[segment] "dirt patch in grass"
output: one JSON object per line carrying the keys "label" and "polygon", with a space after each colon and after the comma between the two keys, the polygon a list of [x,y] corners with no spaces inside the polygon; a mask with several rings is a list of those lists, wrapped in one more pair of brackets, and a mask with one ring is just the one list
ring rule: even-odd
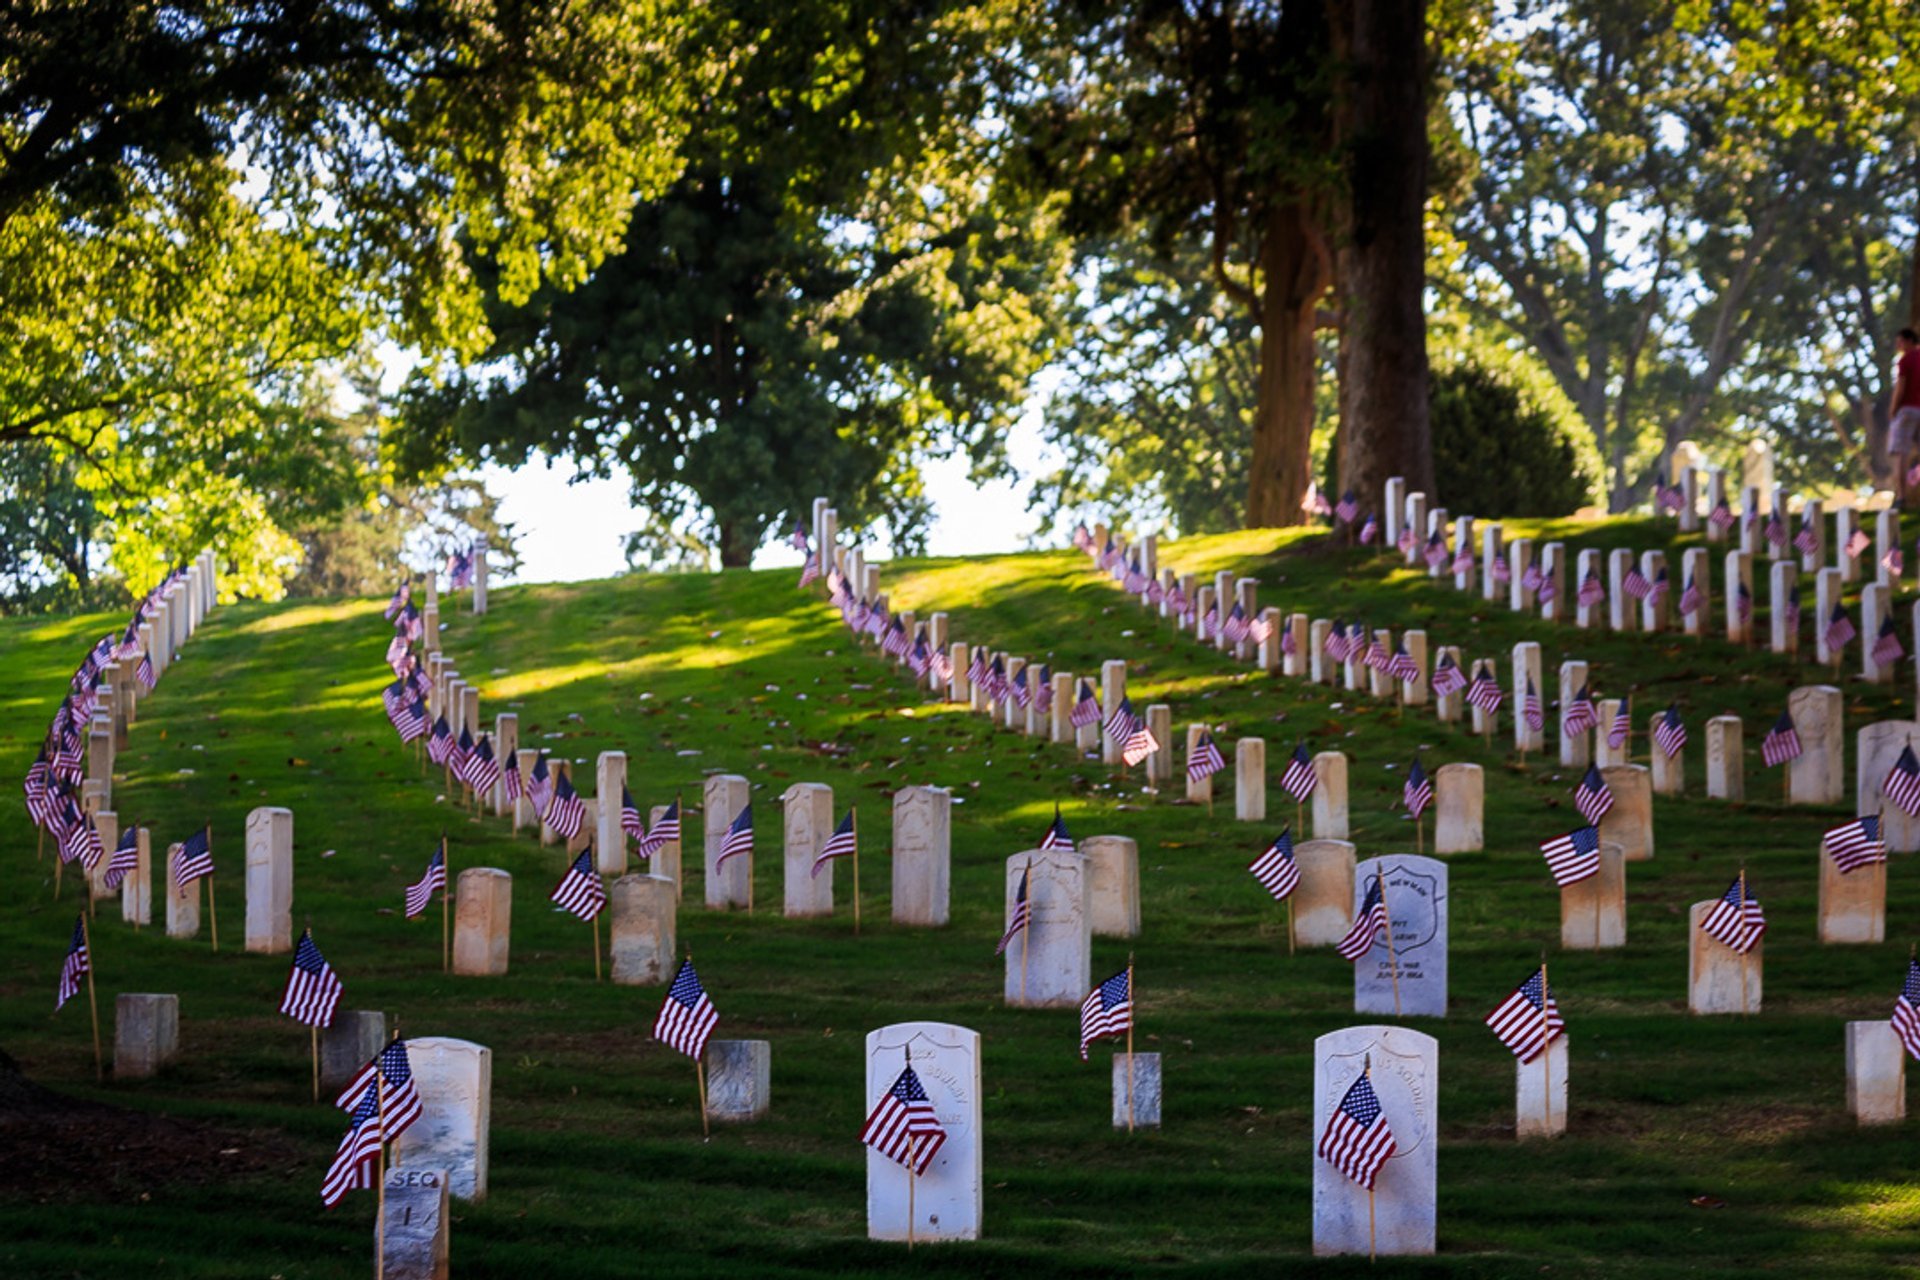
{"label": "dirt patch in grass", "polygon": [[303,1168],[303,1156],[279,1131],[270,1129],[228,1129],[188,1120],[150,1114],[67,1097],[29,1081],[12,1058],[0,1050],[0,1197],[30,1199],[43,1203],[86,1198],[123,1200],[143,1198],[170,1185],[227,1181],[248,1176],[292,1174]]}

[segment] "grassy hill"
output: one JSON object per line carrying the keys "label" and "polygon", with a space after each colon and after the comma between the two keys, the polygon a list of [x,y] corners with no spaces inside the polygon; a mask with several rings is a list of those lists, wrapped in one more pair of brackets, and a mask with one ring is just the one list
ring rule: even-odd
{"label": "grassy hill", "polygon": [[[745,774],[762,805],[755,918],[700,907],[697,817],[689,822],[687,899],[679,923],[722,1016],[720,1036],[773,1041],[773,1117],[702,1141],[690,1063],[648,1039],[661,991],[593,983],[587,929],[545,902],[564,856],[453,809],[384,723],[381,600],[226,606],[213,613],[142,712],[115,786],[120,819],[154,827],[156,850],[210,819],[218,858],[223,951],[101,918],[95,945],[105,1035],[115,991],[179,992],[184,1059],[154,1082],[93,1085],[84,1002],[48,1016],[75,893],[54,904],[16,783],[83,647],[115,618],[0,621],[0,812],[13,890],[0,903],[0,1043],[37,1082],[179,1125],[172,1152],[79,1148],[39,1163],[15,1135],[0,1193],[0,1272],[11,1275],[363,1276],[371,1243],[371,1195],[323,1211],[316,1190],[342,1124],[309,1098],[307,1034],[275,1011],[287,959],[242,955],[241,830],[251,807],[281,804],[296,813],[295,927],[308,922],[346,986],[345,1008],[385,1009],[407,1033],[464,1036],[494,1049],[491,1198],[455,1209],[453,1268],[459,1276],[1208,1275],[1273,1264],[1316,1275],[1369,1274],[1365,1260],[1311,1260],[1312,1039],[1353,1022],[1351,968],[1326,948],[1287,957],[1283,916],[1243,868],[1277,830],[1145,793],[1130,775],[926,699],[848,638],[832,609],[783,571],[501,589],[484,619],[449,610],[444,642],[492,715],[517,709],[524,741],[581,761],[621,748],[642,805],[697,794],[707,771]],[[1755,748],[1793,684],[1824,677],[1808,665],[1679,637],[1603,636],[1520,617],[1300,534],[1259,533],[1198,540],[1162,552],[1170,567],[1252,573],[1266,603],[1427,632],[1483,657],[1538,638],[1549,679],[1563,657],[1587,658],[1603,694],[1635,693],[1636,721],[1677,698],[1691,730],[1688,797],[1656,800],[1657,857],[1629,868],[1629,946],[1616,952],[1559,953],[1557,896],[1536,844],[1572,825],[1569,775],[1418,713],[1240,668],[1148,616],[1071,552],[886,565],[894,607],[950,612],[954,634],[1082,674],[1127,657],[1135,703],[1171,702],[1175,721],[1268,737],[1273,778],[1294,736],[1352,758],[1353,837],[1363,857],[1411,848],[1396,802],[1409,758],[1487,766],[1487,851],[1452,861],[1451,1015],[1418,1023],[1441,1040],[1440,1257],[1370,1273],[1480,1276],[1883,1275],[1920,1266],[1911,1125],[1860,1132],[1844,1114],[1842,1022],[1887,1016],[1920,911],[1910,857],[1892,866],[1885,946],[1820,947],[1813,936],[1818,835],[1851,810],[1784,809]],[[1006,1011],[999,1002],[1002,863],[1035,842],[1058,801],[1075,836],[1131,834],[1140,844],[1144,936],[1094,942],[1096,978],[1137,956],[1140,1048],[1165,1054],[1165,1128],[1129,1137],[1110,1128],[1106,1051],[1079,1062],[1073,1011]],[[913,1253],[864,1240],[862,1038],[873,1026],[923,1016],[970,1025],[984,1034],[986,1240]],[[783,921],[773,798],[795,781],[822,781],[862,807],[865,935],[849,921]],[[442,977],[436,926],[399,918],[400,894],[445,828],[458,867],[492,865],[514,873],[512,974],[499,980]],[[1512,1059],[1479,1022],[1545,950],[1572,1039],[1572,1132],[1561,1142],[1515,1144]],[[1721,892],[1743,861],[1770,919],[1763,1014],[1695,1020],[1685,1013],[1686,906]],[[887,796],[918,782],[955,788],[952,924],[930,932],[887,923]],[[1722,711],[1745,717],[1750,761],[1744,806],[1704,799],[1704,720]],[[1913,667],[1891,687],[1846,682],[1848,735],[1871,719],[1912,714]],[[1666,526],[1622,521],[1560,528],[1574,546],[1664,545]]]}

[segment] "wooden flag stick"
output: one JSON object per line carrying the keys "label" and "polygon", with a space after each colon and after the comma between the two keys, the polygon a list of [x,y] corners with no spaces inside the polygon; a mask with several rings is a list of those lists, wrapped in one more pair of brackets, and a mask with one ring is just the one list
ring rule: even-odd
{"label": "wooden flag stick", "polygon": [[[217,907],[213,877],[209,875],[205,877],[207,898],[211,923],[211,931],[212,951],[217,954],[218,944]],[[211,840],[209,835],[209,846]]]}
{"label": "wooden flag stick", "polygon": [[857,806],[850,806],[849,813],[854,842],[852,858],[854,919],[856,936],[860,934],[861,920],[860,883],[859,876],[859,850]]}
{"label": "wooden flag stick", "polygon": [[56,858],[53,894],[53,900],[57,904],[60,896],[64,864],[63,860]]}
{"label": "wooden flag stick", "polygon": [[[1741,952],[1741,1012],[1744,1017],[1749,1013],[1748,998],[1751,952],[1750,947]],[[1748,896],[1744,864],[1742,864],[1739,875],[1741,919],[1744,922]]]}
{"label": "wooden flag stick", "polygon": [[1423,815],[1416,814],[1415,818],[1416,828],[1416,854],[1424,855]]}
{"label": "wooden flag stick", "polygon": [[449,899],[452,877],[447,839],[444,832],[440,843],[443,868],[442,905],[442,935],[443,973],[450,972],[450,946]]}
{"label": "wooden flag stick", "polygon": [[1296,932],[1293,899],[1293,895],[1290,891],[1285,903],[1286,907],[1287,928],[1289,948],[1289,956],[1293,957],[1296,953]]}
{"label": "wooden flag stick", "polygon": [[97,1082],[103,1078],[103,1066],[96,993],[93,973],[94,967],[94,951],[91,943],[90,930],[83,918],[81,924],[84,944],[87,951],[87,981]]}
{"label": "wooden flag stick", "polygon": [[316,1103],[319,1099],[318,1024],[310,1024],[310,1040],[312,1071],[312,1098]]}
{"label": "wooden flag stick", "polygon": [[912,1129],[910,1123],[907,1130],[907,1156],[906,1174],[908,1181],[908,1243],[910,1252],[915,1245],[916,1223],[915,1189],[917,1181],[915,1143]]}
{"label": "wooden flag stick", "polygon": [[710,1139],[710,1125],[704,1076],[704,1064],[702,1058],[695,1058],[697,1084],[701,1111],[703,1139]]}
{"label": "wooden flag stick", "polygon": [[[1126,1099],[1128,1130],[1129,1134],[1134,1133],[1135,1123],[1134,1098],[1134,1069],[1133,1024],[1136,1018],[1130,1009],[1127,1036],[1127,1088]],[[1127,972],[1129,1004],[1134,1008],[1138,1008],[1137,991],[1135,984],[1133,960],[1130,955]]]}

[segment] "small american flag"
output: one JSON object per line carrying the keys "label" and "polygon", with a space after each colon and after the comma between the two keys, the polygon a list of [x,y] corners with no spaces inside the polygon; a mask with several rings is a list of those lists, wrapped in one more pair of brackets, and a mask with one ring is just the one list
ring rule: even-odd
{"label": "small american flag", "polygon": [[1689,574],[1678,604],[1679,613],[1683,616],[1690,616],[1699,611],[1704,603],[1704,594],[1697,585],[1693,576]]}
{"label": "small american flag", "polygon": [[1814,526],[1812,514],[1803,511],[1803,522],[1801,528],[1794,538],[1794,546],[1805,556],[1813,556],[1819,548],[1819,530]]}
{"label": "small american flag", "polygon": [[214,870],[210,849],[210,828],[202,827],[179,846],[174,856],[174,873],[175,883],[182,886],[195,880],[212,875]]}
{"label": "small american flag", "polygon": [[544,816],[553,799],[554,791],[552,776],[547,761],[547,752],[541,751],[529,772],[527,784],[527,795],[537,816]]}
{"label": "small american flag", "polygon": [[384,618],[389,621],[393,621],[407,603],[410,597],[411,589],[411,580],[402,580],[394,591],[383,613]]}
{"label": "small american flag", "polygon": [[1496,714],[1504,698],[1504,692],[1484,664],[1476,664],[1474,677],[1466,696],[1469,703],[1479,708],[1489,716]]}
{"label": "small american flag", "polygon": [[1847,614],[1843,605],[1836,603],[1829,617],[1825,638],[1825,644],[1830,653],[1839,654],[1857,634],[1856,628]]}
{"label": "small american flag", "polygon": [[59,974],[56,998],[56,1012],[79,991],[82,978],[90,973],[90,956],[85,925],[85,918],[83,913],[76,918],[69,946]]}
{"label": "small american flag", "polygon": [[1882,783],[1883,794],[1911,817],[1920,816],[1920,762],[1910,743],[1903,750]]}
{"label": "small american flag", "polygon": [[1501,584],[1510,583],[1512,576],[1511,568],[1507,558],[1503,555],[1495,554],[1493,561],[1492,577],[1495,582]]}
{"label": "small american flag", "polygon": [[1737,586],[1735,601],[1735,609],[1737,620],[1743,624],[1750,622],[1753,616],[1754,606],[1751,590],[1743,580]]}
{"label": "small american flag", "polygon": [[802,519],[796,516],[795,525],[788,538],[788,543],[796,549],[804,551],[808,549],[810,538]]}
{"label": "small american flag", "polygon": [[1224,768],[1225,761],[1210,732],[1203,732],[1188,760],[1187,775],[1189,782],[1199,782]]}
{"label": "small american flag", "polygon": [[1856,527],[1843,545],[1843,550],[1849,559],[1857,559],[1871,543],[1871,538],[1861,529]]}
{"label": "small american flag", "polygon": [[1069,715],[1069,723],[1076,728],[1084,727],[1098,722],[1100,718],[1100,709],[1098,700],[1090,684],[1084,680],[1080,682],[1076,702]]}
{"label": "small american flag", "polygon": [[1474,557],[1470,547],[1462,543],[1454,555],[1451,566],[1452,572],[1458,575],[1470,574],[1474,568]]}
{"label": "small american flag", "polygon": [[1589,570],[1579,589],[1576,598],[1578,604],[1582,607],[1590,609],[1603,602],[1607,594],[1604,585],[1595,571]]}
{"label": "small american flag", "polygon": [[1652,591],[1652,584],[1639,567],[1635,566],[1629,569],[1622,581],[1622,588],[1626,594],[1637,600],[1645,600]]}
{"label": "small american flag", "polygon": [[143,653],[135,672],[136,679],[143,689],[149,692],[153,691],[157,685],[157,674],[149,654]]}
{"label": "small american flag", "polygon": [[1562,711],[1561,730],[1562,737],[1570,737],[1581,734],[1594,727],[1598,720],[1597,712],[1589,687],[1584,686],[1569,700]]}
{"label": "small american flag", "polygon": [[342,993],[342,985],[316,945],[309,927],[297,943],[279,1007],[280,1012],[305,1025],[329,1028]]}
{"label": "small american flag", "polygon": [[914,1176],[923,1176],[948,1137],[918,1076],[908,1064],[874,1107],[861,1130],[860,1141],[884,1157],[909,1168]]}
{"label": "small american flag", "polygon": [[1044,834],[1038,846],[1041,851],[1063,850],[1069,852],[1074,851],[1075,846],[1069,834],[1057,804],[1054,819]]}
{"label": "small american flag", "polygon": [[817,876],[822,867],[835,859],[855,856],[857,852],[857,839],[854,822],[854,811],[850,808],[847,814],[823,843],[811,864],[810,877]]}
{"label": "small american flag", "polygon": [[881,646],[884,653],[896,658],[904,658],[909,651],[910,643],[903,621],[896,616],[890,623],[884,635]]}
{"label": "small american flag", "polygon": [[1072,545],[1077,549],[1083,552],[1089,551],[1093,545],[1091,533],[1083,522],[1076,525],[1072,538]]}
{"label": "small american flag", "polygon": [[1089,1044],[1098,1039],[1125,1035],[1134,1027],[1131,993],[1131,967],[1103,981],[1090,992],[1081,1006],[1079,1051],[1082,1059],[1087,1060]]}
{"label": "small american flag", "polygon": [[1260,856],[1250,863],[1248,869],[1277,901],[1286,899],[1297,887],[1300,875],[1289,828],[1285,828]]}
{"label": "small american flag", "polygon": [[1434,692],[1437,696],[1446,697],[1466,688],[1468,682],[1450,653],[1442,653],[1433,673],[1432,686]]}
{"label": "small american flag", "polygon": [[585,810],[584,802],[576,792],[567,773],[563,772],[553,781],[551,798],[544,820],[554,833],[564,839],[571,840],[584,826]]}
{"label": "small american flag", "polygon": [[1823,844],[1838,869],[1845,874],[1874,863],[1886,861],[1886,847],[1881,835],[1879,818],[1869,814],[1827,831],[1823,837]]}
{"label": "small american flag", "polygon": [[1910,959],[1909,967],[1896,1001],[1891,1021],[1894,1031],[1910,1055],[1920,1060],[1920,963]]}
{"label": "small american flag", "polygon": [[371,1059],[340,1093],[333,1105],[351,1114],[358,1100],[384,1079],[381,1104],[383,1126],[388,1140],[396,1138],[418,1120],[423,1111],[423,1105],[411,1071],[406,1042],[397,1038]]}
{"label": "small american flag", "polygon": [[1244,610],[1239,602],[1235,602],[1222,628],[1222,636],[1229,645],[1238,645],[1247,638],[1248,624]]}
{"label": "small american flag", "polygon": [[1777,767],[1799,757],[1802,753],[1802,746],[1789,710],[1784,710],[1761,742],[1761,753],[1764,764],[1768,767]]}
{"label": "small american flag", "polygon": [[1746,954],[1758,943],[1766,930],[1767,924],[1759,903],[1751,896],[1743,872],[1703,919],[1701,928],[1710,936],[1739,953]]}
{"label": "small american flag", "polygon": [[1145,591],[1148,583],[1140,556],[1136,553],[1128,566],[1122,587],[1128,594],[1139,595]]}
{"label": "small american flag", "polygon": [[665,845],[681,838],[681,818],[678,798],[662,812],[660,818],[637,844],[636,855],[643,859],[649,859]]}
{"label": "small american flag", "polygon": [[379,1159],[383,1141],[379,1089],[370,1083],[363,1092],[350,1115],[350,1124],[323,1179],[321,1194],[324,1204],[330,1208],[337,1204],[349,1190],[372,1189],[375,1166]]}
{"label": "small american flag", "polygon": [[407,887],[404,896],[404,914],[407,919],[416,918],[428,908],[435,893],[444,893],[447,884],[444,842],[434,849],[421,880]]}
{"label": "small american flag", "polygon": [[1343,958],[1356,963],[1365,957],[1379,938],[1386,936],[1391,927],[1388,911],[1384,899],[1382,879],[1377,874],[1371,881],[1349,932],[1336,945],[1336,950]]}
{"label": "small american flag", "polygon": [[1134,716],[1132,727],[1122,745],[1122,762],[1129,767],[1136,765],[1160,749],[1160,744],[1148,728],[1144,719]]}
{"label": "small american flag", "polygon": [[550,900],[583,921],[594,920],[606,904],[607,896],[603,880],[595,865],[593,849],[590,845],[579,854],[550,895]]}
{"label": "small american flag", "polygon": [[495,756],[490,736],[483,735],[477,745],[468,754],[459,771],[459,776],[478,795],[488,794],[501,777],[500,766]]}
{"label": "small american flag", "polygon": [[1787,542],[1787,533],[1777,511],[1770,514],[1764,527],[1764,535],[1767,541],[1776,547],[1784,548]]}
{"label": "small american flag", "polygon": [[44,827],[49,824],[53,813],[50,788],[51,769],[46,748],[43,744],[37,757],[28,770],[23,781],[23,789],[26,808],[31,820],[37,825]]}
{"label": "small american flag", "polygon": [[89,812],[75,807],[72,801],[67,800],[64,829],[60,839],[60,855],[63,863],[79,861],[90,873],[103,855],[104,849],[93,815]]}
{"label": "small american flag", "polygon": [[119,842],[112,853],[103,877],[103,886],[110,891],[118,888],[127,876],[138,868],[138,827],[130,827],[121,834]]}
{"label": "small american flag", "polygon": [[1656,725],[1653,735],[1654,742],[1669,760],[1676,757],[1687,741],[1687,733],[1676,704],[1671,703]]}
{"label": "small american flag", "polygon": [[447,568],[450,589],[455,590],[464,589],[472,584],[473,570],[471,557],[466,552],[456,549],[448,557]]}
{"label": "small american flag", "polygon": [[1411,552],[1415,544],[1416,535],[1410,525],[1403,524],[1396,542],[1396,547],[1403,555]]}
{"label": "small american flag", "polygon": [[1614,716],[1608,731],[1607,741],[1610,748],[1618,750],[1624,747],[1631,739],[1631,717],[1628,702],[1624,698],[1617,703]]}
{"label": "small american flag", "polygon": [[1387,667],[1388,674],[1403,684],[1416,682],[1420,674],[1419,667],[1403,643],[1397,645]]}
{"label": "small american flag", "polygon": [[1369,512],[1362,524],[1358,536],[1362,545],[1369,545],[1379,534],[1379,523],[1377,517],[1374,513]]}
{"label": "small american flag", "polygon": [[920,628],[916,635],[913,649],[908,656],[907,665],[916,677],[925,677],[933,664],[933,656],[930,650],[924,628]]}
{"label": "small american flag", "polygon": [[1439,531],[1435,530],[1430,535],[1423,551],[1423,557],[1430,568],[1437,568],[1448,559],[1443,537]]}
{"label": "small american flag", "polygon": [[986,649],[976,646],[971,649],[971,656],[967,672],[967,676],[970,684],[984,688],[984,683],[987,675],[986,656]]}
{"label": "small american flag", "polygon": [[700,1058],[709,1037],[717,1024],[717,1014],[700,981],[689,958],[679,968],[653,1029],[653,1037],[691,1058]]}
{"label": "small american flag", "polygon": [[1012,678],[1012,698],[1015,706],[1024,709],[1032,703],[1032,695],[1029,685],[1030,676],[1037,674],[1037,670],[1029,666],[1023,666],[1018,674]]}
{"label": "small american flag", "polygon": [[1586,773],[1574,791],[1574,803],[1576,808],[1590,823],[1597,824],[1613,805],[1613,796],[1596,766],[1590,764]]}
{"label": "small american flag", "polygon": [[466,767],[475,748],[475,743],[468,728],[463,727],[445,761],[454,778],[464,781]]}
{"label": "small american flag", "polygon": [[636,841],[643,841],[645,834],[645,823],[637,803],[628,787],[623,783],[622,787],[619,825],[623,833]]}
{"label": "small american flag", "polygon": [[1529,558],[1521,577],[1521,584],[1524,591],[1537,591],[1543,579],[1542,573],[1537,559]]}
{"label": "small american flag", "polygon": [[1685,498],[1684,491],[1679,484],[1666,484],[1656,486],[1656,499],[1659,506],[1664,513],[1670,514],[1677,513],[1684,504]]}
{"label": "small american flag", "polygon": [[1347,655],[1348,641],[1344,623],[1336,618],[1322,643],[1322,650],[1328,658],[1335,662],[1343,662]]}
{"label": "small american flag", "polygon": [[730,858],[744,854],[750,855],[753,850],[753,832],[751,806],[749,801],[731,823],[724,834],[715,863],[716,869]]}
{"label": "small american flag", "polygon": [[1316,790],[1318,783],[1317,774],[1312,758],[1308,755],[1303,741],[1297,741],[1295,750],[1281,779],[1281,786],[1299,802],[1303,803]]}
{"label": "small american flag", "polygon": [[1426,774],[1419,758],[1416,756],[1409,769],[1403,785],[1403,803],[1407,811],[1418,821],[1432,801],[1434,794],[1432,783]]}
{"label": "small american flag", "polygon": [[1599,836],[1596,828],[1588,825],[1546,841],[1540,847],[1551,873],[1559,886],[1566,887],[1597,874],[1600,865],[1599,852]]}
{"label": "small american flag", "polygon": [[1368,647],[1364,661],[1368,668],[1389,673],[1391,665],[1391,654],[1383,640],[1376,637]]}
{"label": "small american flag", "polygon": [[1540,731],[1544,725],[1544,713],[1540,697],[1530,675],[1526,682],[1522,707],[1522,717],[1527,726],[1534,731]]}
{"label": "small american flag", "polygon": [[1878,635],[1871,652],[1875,663],[1882,666],[1891,666],[1904,657],[1905,652],[1897,633],[1893,619],[1891,615],[1883,620]]}
{"label": "small american flag", "polygon": [[818,556],[809,549],[799,578],[798,587],[803,589],[809,586],[821,576]]}
{"label": "small american flag", "polygon": [[1017,890],[1015,901],[1002,936],[996,945],[995,954],[1002,955],[1014,939],[1030,925],[1031,911],[1029,898],[1030,878],[1030,864],[1023,871]]}
{"label": "small american flag", "polygon": [[1315,1151],[1356,1183],[1371,1191],[1374,1187],[1380,1167],[1397,1152],[1395,1140],[1367,1073],[1363,1072],[1355,1080],[1332,1113]]}
{"label": "small american flag", "polygon": [[1556,1038],[1564,1032],[1564,1025],[1543,969],[1538,969],[1484,1019],[1504,1046],[1523,1062],[1532,1062]]}
{"label": "small american flag", "polygon": [[1357,495],[1350,488],[1342,496],[1332,512],[1341,523],[1351,523],[1358,513]]}
{"label": "small american flag", "polygon": [[1708,521],[1719,533],[1724,534],[1735,522],[1735,518],[1726,500],[1722,498],[1712,509],[1708,517]]}
{"label": "small american flag", "polygon": [[1802,613],[1800,588],[1796,584],[1790,590],[1782,609],[1782,631],[1797,641]]}
{"label": "small american flag", "polygon": [[1902,549],[1896,545],[1889,548],[1882,558],[1880,563],[1887,568],[1892,577],[1897,578],[1902,576],[1904,565]]}
{"label": "small american flag", "polygon": [[515,754],[508,754],[504,759],[501,778],[503,795],[508,805],[516,804],[524,793],[524,783]]}
{"label": "small american flag", "polygon": [[1217,606],[1209,606],[1204,615],[1196,633],[1198,639],[1205,640],[1211,638],[1215,633],[1215,628],[1219,617]]}
{"label": "small american flag", "polygon": [[445,715],[441,714],[435,721],[427,748],[428,759],[435,765],[449,766],[455,744],[450,725]]}

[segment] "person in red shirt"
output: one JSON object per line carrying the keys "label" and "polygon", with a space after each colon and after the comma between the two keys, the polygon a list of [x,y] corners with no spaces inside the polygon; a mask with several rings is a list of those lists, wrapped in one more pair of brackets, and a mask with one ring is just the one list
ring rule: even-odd
{"label": "person in red shirt", "polygon": [[1904,507],[1908,494],[1908,471],[1915,448],[1920,446],[1920,334],[1912,328],[1902,328],[1897,335],[1895,373],[1889,404],[1888,453],[1895,467],[1897,492],[1900,505]]}

